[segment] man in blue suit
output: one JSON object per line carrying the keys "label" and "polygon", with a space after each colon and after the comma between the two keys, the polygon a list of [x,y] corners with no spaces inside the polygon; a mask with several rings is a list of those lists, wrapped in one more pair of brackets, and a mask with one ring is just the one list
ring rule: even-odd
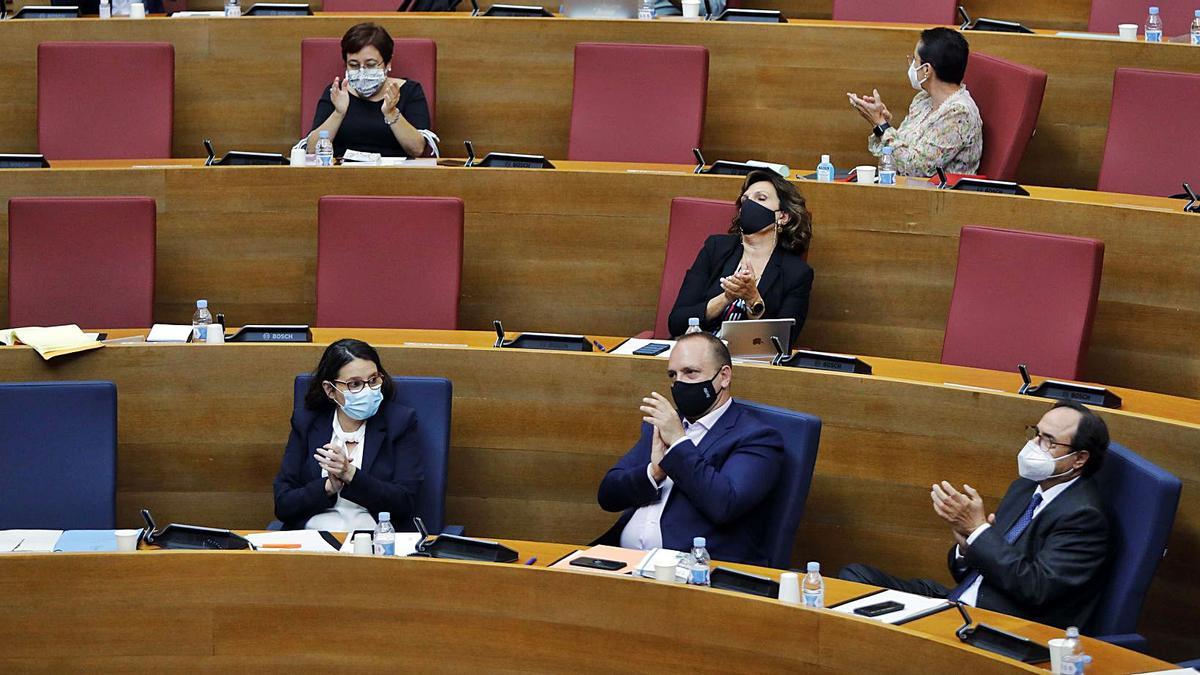
{"label": "man in blue suit", "polygon": [[762,423],[731,397],[732,366],[729,351],[720,340],[705,332],[682,336],[676,343],[667,365],[674,405],[656,391],[642,400],[643,425],[639,442],[606,474],[598,490],[599,505],[607,511],[624,513],[598,542],[628,548],[690,550],[693,537],[705,537],[708,550],[714,559],[760,565],[768,564],[765,545],[770,497],[782,467],[784,451],[780,432]]}

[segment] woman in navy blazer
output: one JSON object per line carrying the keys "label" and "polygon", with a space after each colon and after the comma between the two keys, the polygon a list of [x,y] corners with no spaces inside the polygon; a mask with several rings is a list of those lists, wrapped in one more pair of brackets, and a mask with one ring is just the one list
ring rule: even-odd
{"label": "woman in navy blazer", "polygon": [[283,522],[285,529],[318,529],[344,531],[373,528],[381,512],[387,512],[402,531],[415,513],[417,496],[423,477],[415,431],[417,422],[415,411],[394,401],[394,385],[374,348],[359,340],[345,339],[332,343],[324,353],[311,380],[302,406],[293,412],[290,437],[274,485],[276,517]]}
{"label": "woman in navy blazer", "polygon": [[726,320],[795,318],[790,341],[794,345],[806,319],[814,273],[805,258],[812,238],[811,216],[804,198],[794,184],[769,170],[751,172],[745,179],[738,202],[738,211],[727,234],[708,237],[691,268],[687,271],[668,321],[671,336],[679,336],[685,332],[690,318],[699,318],[702,330],[716,332]]}

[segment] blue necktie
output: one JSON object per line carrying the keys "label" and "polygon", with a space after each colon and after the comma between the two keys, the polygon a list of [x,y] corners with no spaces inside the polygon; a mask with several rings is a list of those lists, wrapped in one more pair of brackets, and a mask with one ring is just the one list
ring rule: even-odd
{"label": "blue necktie", "polygon": [[[1032,521],[1035,511],[1042,501],[1042,494],[1035,492],[1026,510],[1010,528],[1005,535],[1005,542],[1012,545],[1028,527]],[[957,587],[948,594],[947,599],[953,601],[958,601],[963,594],[981,575],[980,571],[972,570]]]}

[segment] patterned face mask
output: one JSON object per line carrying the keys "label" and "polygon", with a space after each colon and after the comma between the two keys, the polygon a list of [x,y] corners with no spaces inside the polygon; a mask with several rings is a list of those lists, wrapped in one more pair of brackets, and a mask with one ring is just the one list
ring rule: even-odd
{"label": "patterned face mask", "polygon": [[387,79],[386,70],[382,67],[374,68],[346,69],[345,80],[363,97],[369,97],[375,94],[382,86]]}

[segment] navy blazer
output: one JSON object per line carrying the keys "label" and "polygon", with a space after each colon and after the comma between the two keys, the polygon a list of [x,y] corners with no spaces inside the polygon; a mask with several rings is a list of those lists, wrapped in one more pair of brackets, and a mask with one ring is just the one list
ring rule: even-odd
{"label": "navy blazer", "polygon": [[1063,628],[1074,624],[1085,631],[1104,588],[1110,547],[1108,518],[1094,481],[1084,476],[1045,506],[1018,539],[1011,545],[1006,543],[1004,534],[1028,507],[1037,483],[1021,478],[1012,483],[996,511],[995,524],[982,533],[967,549],[963,558],[957,560],[953,546],[948,557],[951,572],[957,582],[961,582],[972,568],[984,574],[976,606]]}
{"label": "navy blazer", "polygon": [[[777,430],[762,423],[735,400],[697,447],[691,440],[680,443],[665,456],[659,467],[675,482],[659,520],[664,548],[687,551],[691,549],[693,537],[705,537],[708,551],[714,559],[766,566],[768,562],[766,551],[766,529],[769,519],[770,497],[782,468],[784,450],[782,437]],[[598,491],[598,503],[606,512],[624,511],[619,519],[596,543],[619,545],[621,533],[637,509],[656,500],[660,492],[647,476],[653,427],[643,422],[640,440],[604,477]]]}
{"label": "navy blazer", "polygon": [[[720,284],[720,278],[734,274],[741,260],[743,248],[740,234],[724,234],[709,236],[685,276],[675,303],[668,318],[668,328],[672,336],[680,336],[686,331],[689,317],[698,317],[701,321],[701,329],[714,333],[722,324],[721,318],[710,322],[706,318],[707,302],[724,292]],[[795,344],[806,320],[814,277],[814,272],[802,256],[776,245],[765,270],[759,270],[760,276],[758,287],[766,308],[762,319],[792,318],[796,321],[791,332],[791,345]]]}
{"label": "navy blazer", "polygon": [[[417,420],[415,411],[394,401],[385,400],[376,414],[366,421],[362,465],[351,482],[342,489],[341,496],[366,508],[377,521],[380,511],[389,511],[396,530],[410,530],[423,475],[415,431]],[[302,529],[310,517],[334,507],[337,495],[326,495],[320,467],[314,457],[317,448],[331,442],[334,408],[316,412],[303,407],[294,411],[291,421],[291,431],[280,469],[274,481],[275,513],[286,529]]]}

